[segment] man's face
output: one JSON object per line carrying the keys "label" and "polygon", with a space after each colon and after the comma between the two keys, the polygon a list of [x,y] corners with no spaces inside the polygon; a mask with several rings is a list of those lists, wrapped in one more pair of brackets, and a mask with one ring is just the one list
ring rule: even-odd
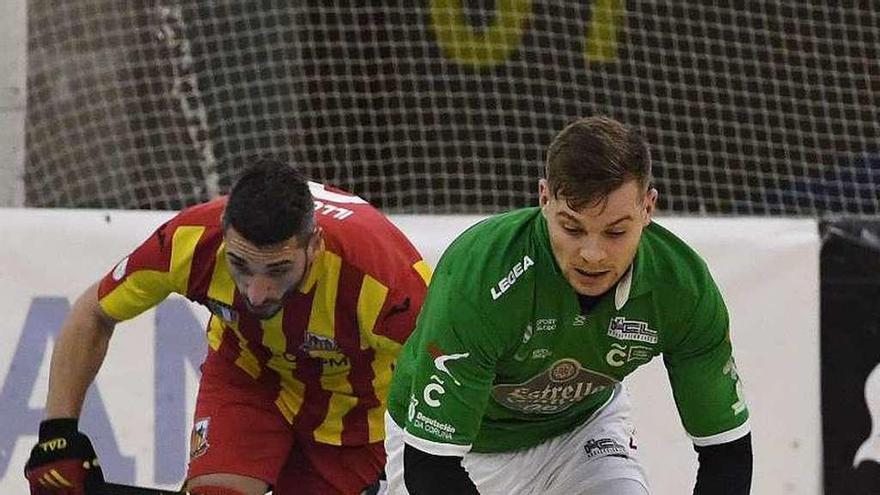
{"label": "man's face", "polygon": [[240,293],[244,295],[248,309],[260,319],[268,319],[275,315],[283,306],[284,302],[301,284],[321,245],[321,231],[317,229],[304,243],[301,238],[295,236],[279,243],[267,246],[256,246],[240,235],[233,227],[228,226],[223,234],[226,244],[226,257],[231,275]]}
{"label": "man's face", "polygon": [[633,261],[643,229],[649,224],[656,204],[657,192],[654,188],[643,192],[636,181],[629,181],[609,194],[606,201],[575,211],[568,206],[564,197],[553,197],[545,179],[539,182],[540,206],[547,221],[552,250],[563,275],[577,293],[589,296],[598,296],[610,289],[623,275]]}

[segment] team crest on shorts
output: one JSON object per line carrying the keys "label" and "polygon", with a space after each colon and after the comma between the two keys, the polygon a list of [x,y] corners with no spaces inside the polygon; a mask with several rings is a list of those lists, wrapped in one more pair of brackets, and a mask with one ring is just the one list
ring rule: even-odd
{"label": "team crest on shorts", "polygon": [[190,460],[194,459],[204,454],[207,450],[209,446],[208,439],[208,430],[210,418],[197,419],[194,424],[191,435],[190,444]]}
{"label": "team crest on shorts", "polygon": [[589,439],[584,445],[584,449],[588,460],[600,456],[609,456],[627,458],[629,457],[627,452],[626,447],[613,438],[600,438],[598,439]]}

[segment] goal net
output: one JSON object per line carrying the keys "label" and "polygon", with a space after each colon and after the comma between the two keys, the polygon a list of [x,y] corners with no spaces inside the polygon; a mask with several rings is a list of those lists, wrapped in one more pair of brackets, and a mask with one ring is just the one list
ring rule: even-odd
{"label": "goal net", "polygon": [[607,114],[639,128],[652,144],[661,210],[680,214],[769,215],[878,214],[880,208],[880,11],[865,3],[763,1],[735,2],[673,2],[606,0],[465,0],[394,1],[149,0],[144,2],[31,0],[28,5],[28,97],[25,180],[27,206],[177,208],[226,192],[245,158],[271,152],[299,164],[311,178],[354,191],[390,212],[490,212],[534,204],[546,144],[564,124],[580,116]]}

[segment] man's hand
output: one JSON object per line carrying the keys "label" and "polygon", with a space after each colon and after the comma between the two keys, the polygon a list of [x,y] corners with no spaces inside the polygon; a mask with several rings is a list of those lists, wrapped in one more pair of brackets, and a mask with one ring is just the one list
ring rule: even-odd
{"label": "man's hand", "polygon": [[103,475],[91,443],[87,436],[77,430],[77,418],[62,418],[43,421],[40,425],[39,442],[32,450],[25,468],[25,475],[29,482],[31,495],[88,495],[101,493],[104,483]]}

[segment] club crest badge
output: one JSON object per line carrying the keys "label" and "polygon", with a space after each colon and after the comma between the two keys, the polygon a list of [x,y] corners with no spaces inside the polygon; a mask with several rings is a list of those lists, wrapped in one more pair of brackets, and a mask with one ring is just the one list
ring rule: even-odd
{"label": "club crest badge", "polygon": [[210,421],[210,418],[202,418],[196,420],[193,427],[190,440],[190,460],[197,458],[204,454],[210,446],[208,442],[208,429]]}

